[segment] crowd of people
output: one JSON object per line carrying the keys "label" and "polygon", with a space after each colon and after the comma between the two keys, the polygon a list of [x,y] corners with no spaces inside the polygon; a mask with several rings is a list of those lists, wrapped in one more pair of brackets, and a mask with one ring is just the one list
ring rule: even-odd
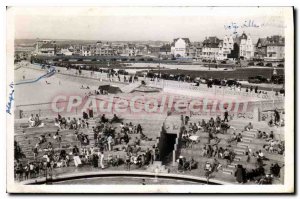
{"label": "crowd of people", "polygon": [[[213,172],[217,172],[222,168],[227,168],[235,159],[236,155],[235,149],[238,143],[243,141],[244,136],[240,133],[236,133],[236,129],[228,124],[228,113],[225,111],[223,120],[219,115],[215,119],[211,118],[207,121],[203,120],[198,122],[191,123],[188,116],[182,118],[185,125],[182,134],[182,148],[192,148],[199,143],[202,147],[199,151],[199,156],[208,158],[212,161],[207,161],[204,165],[205,176],[209,178]],[[235,174],[237,182],[242,183],[250,181],[260,184],[267,184],[272,183],[272,179],[279,176],[280,170],[278,163],[272,164],[270,168],[270,172],[266,174],[264,166],[265,166],[264,162],[269,160],[264,154],[262,150],[253,151],[247,145],[244,155],[246,158],[246,165],[253,157],[257,169],[248,170],[242,167],[242,162],[237,166]],[[266,143],[262,147],[266,152],[283,154],[284,150],[284,141],[275,140],[273,130],[268,133],[257,130],[254,130],[254,125],[250,122],[242,129],[242,132],[256,132],[256,139],[264,139]],[[178,171],[190,170],[190,163],[185,157],[181,156],[178,160],[179,164],[178,167]],[[223,138],[219,138],[217,134],[227,134],[228,129],[233,129],[233,133],[223,142],[221,147],[219,144]],[[200,139],[204,138],[201,134],[206,133],[208,138],[206,145],[204,141],[200,142]],[[195,161],[191,156],[191,160]],[[226,164],[221,160],[225,160]],[[197,139],[194,137],[200,137]]]}
{"label": "crowd of people", "polygon": [[[34,161],[26,163],[17,160],[15,166],[15,172],[17,179],[22,180],[39,176],[44,170],[63,167],[89,165],[94,167],[104,169],[111,166],[116,167],[123,165],[129,171],[133,165],[137,168],[148,166],[157,160],[160,160],[158,147],[154,145],[145,149],[141,143],[153,140],[145,135],[143,127],[139,124],[133,124],[132,122],[124,123],[122,119],[115,115],[110,119],[103,114],[96,122],[96,125],[91,128],[88,120],[93,117],[93,110],[87,110],[87,112],[83,112],[82,118],[64,118],[59,113],[53,124],[59,128],[55,134],[43,134],[39,136],[38,141],[33,149]],[[236,133],[236,129],[229,125],[228,111],[226,109],[223,120],[219,115],[215,118],[211,118],[207,121],[203,119],[198,122],[191,122],[188,116],[182,117],[183,124],[181,142],[180,144],[182,148],[192,148],[199,143],[198,133],[203,133],[207,134],[207,142],[201,149],[199,155],[201,157],[209,158],[214,161],[209,161],[204,165],[205,175],[208,179],[213,172],[218,172],[221,168],[226,167],[234,161],[236,154],[233,147],[244,140],[242,133]],[[266,175],[264,165],[264,161],[268,161],[262,150],[253,151],[247,147],[245,155],[248,163],[252,157],[256,159],[256,169],[247,170],[241,165],[237,166],[235,174],[237,182],[242,183],[249,181],[253,181],[259,184],[265,184],[272,183],[271,178],[280,176],[280,167],[277,163],[271,165],[270,172]],[[280,154],[284,154],[284,142],[276,140],[273,132],[268,133],[257,130],[257,138],[267,141],[262,148],[267,152]],[[73,130],[77,141],[79,141],[80,145],[66,146],[56,150],[54,143],[63,141],[63,136],[61,131],[65,129]],[[178,171],[181,172],[199,168],[199,163],[192,157],[186,157],[180,156],[178,160]],[[42,123],[37,114],[34,118],[32,114],[28,121],[32,127]],[[228,128],[234,131],[226,141],[227,144],[218,144],[223,140],[217,135],[228,134]],[[253,131],[254,127],[250,121],[241,131]],[[94,141],[87,133],[89,129],[92,130]],[[42,157],[38,155],[43,150]]]}
{"label": "crowd of people", "polygon": [[[58,114],[58,117],[54,119],[54,124],[59,129],[53,134],[49,133],[38,135],[38,140],[32,149],[34,160],[24,164],[24,161],[16,160],[15,169],[16,180],[26,180],[30,178],[34,178],[44,174],[41,170],[50,172],[55,168],[67,167],[72,166],[80,167],[84,165],[90,165],[94,167],[99,167],[103,169],[112,166],[117,166],[124,165],[127,170],[130,170],[133,165],[138,168],[152,164],[154,160],[159,160],[159,150],[157,146],[153,145],[146,148],[142,146],[142,142],[152,141],[152,138],[149,138],[143,133],[144,129],[139,123],[135,125],[131,122],[123,124],[123,120],[116,115],[109,119],[103,114],[91,129],[93,134],[94,140],[93,145],[91,145],[92,141],[89,131],[89,118],[93,118],[93,114],[89,109],[87,112],[83,112],[82,118],[66,118]],[[65,129],[74,131],[74,136],[79,143],[72,146],[71,143],[65,145],[61,144],[64,140],[63,130],[67,130]]]}
{"label": "crowd of people", "polygon": [[253,182],[257,184],[272,184],[273,182],[274,177],[280,177],[280,171],[281,167],[277,164],[279,163],[274,163],[276,164],[271,164],[270,169],[270,170],[267,174],[264,167],[262,166],[260,166],[254,169],[250,170],[245,169],[241,164],[237,165],[237,168],[235,173],[236,181],[239,183]]}

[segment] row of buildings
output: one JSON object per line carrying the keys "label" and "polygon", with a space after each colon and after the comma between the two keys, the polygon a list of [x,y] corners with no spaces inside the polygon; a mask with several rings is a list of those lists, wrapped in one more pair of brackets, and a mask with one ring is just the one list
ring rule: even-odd
{"label": "row of buildings", "polygon": [[201,42],[191,42],[189,38],[176,38],[171,43],[166,42],[159,45],[155,45],[140,43],[113,43],[103,42],[99,41],[95,43],[83,45],[57,44],[56,41],[48,40],[39,40],[35,45],[34,53],[40,55],[53,56],[57,55],[70,56],[74,55],[83,56],[135,56],[145,56],[154,57],[162,59],[182,59],[205,60],[234,60],[238,58],[248,60],[258,59],[268,61],[284,61],[284,53],[285,41],[284,37],[276,35],[264,38],[259,38],[255,43],[249,34],[243,33],[240,37],[227,36],[227,35],[220,39],[214,36],[205,38],[205,40]]}
{"label": "row of buildings", "polygon": [[285,41],[284,37],[276,35],[269,37],[263,38],[259,38],[257,42],[254,43],[250,35],[244,33],[239,37],[225,36],[222,40],[216,37],[207,37],[202,43],[192,44],[187,38],[183,38],[175,39],[172,45],[171,53],[176,57],[194,58],[198,58],[208,60],[220,60],[235,59],[239,58],[247,60],[251,60],[256,59],[256,60],[275,61],[283,61],[285,54]]}

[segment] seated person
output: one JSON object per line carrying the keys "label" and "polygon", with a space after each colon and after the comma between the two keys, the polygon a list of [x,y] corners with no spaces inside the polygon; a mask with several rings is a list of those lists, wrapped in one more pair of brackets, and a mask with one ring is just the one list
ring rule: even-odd
{"label": "seated person", "polygon": [[219,158],[223,159],[224,157],[224,151],[222,147],[221,146],[218,150],[218,158]]}
{"label": "seated person", "polygon": [[208,147],[204,146],[201,151],[201,155],[202,157],[206,157],[207,155],[207,148]]}
{"label": "seated person", "polygon": [[258,154],[259,158],[264,159],[265,159],[265,157],[262,151],[260,150],[259,149]]}
{"label": "seated person", "polygon": [[59,132],[58,134],[59,131],[58,131],[54,134],[53,139],[56,140],[57,140],[59,136]]}
{"label": "seated person", "polygon": [[137,127],[137,134],[141,133],[142,135],[142,130],[143,130],[140,124],[138,124]]}
{"label": "seated person", "polygon": [[224,134],[228,132],[227,131],[230,127],[228,124],[223,121],[222,121],[220,125],[221,131],[220,132]]}
{"label": "seated person", "polygon": [[49,142],[46,148],[49,150],[52,150],[53,148],[52,144],[53,143]]}
{"label": "seated person", "polygon": [[178,160],[177,159],[178,165],[178,171],[183,171],[184,169],[184,161],[183,156],[180,156]]}
{"label": "seated person", "polygon": [[216,144],[220,143],[221,139],[216,136],[217,137],[214,137],[211,141],[210,139],[210,144],[214,145],[218,145]]}
{"label": "seated person", "polygon": [[253,130],[253,126],[250,121],[249,124],[245,126],[244,130],[246,131],[250,131],[252,128]]}
{"label": "seated person", "polygon": [[112,119],[111,118],[111,123],[115,122],[116,123],[120,122],[121,120],[115,113]]}
{"label": "seated person", "polygon": [[205,127],[206,125],[206,123],[204,119],[202,119],[201,126],[201,127]]}
{"label": "seated person", "polygon": [[230,143],[237,140],[237,137],[235,133],[233,133],[233,135],[226,141],[229,143]]}
{"label": "seated person", "polygon": [[257,137],[258,139],[262,138],[262,132],[260,131],[258,131]]}
{"label": "seated person", "polygon": [[198,164],[193,158],[192,156],[191,159],[189,162],[189,170],[196,169],[197,169],[198,165]]}
{"label": "seated person", "polygon": [[267,136],[266,132],[263,132],[262,134],[262,138],[265,139],[269,138],[268,137],[268,134]]}
{"label": "seated person", "polygon": [[69,116],[66,121],[66,126],[69,128],[71,128],[71,120]]}
{"label": "seated person", "polygon": [[280,177],[280,171],[281,167],[277,164],[279,163],[275,163],[274,165],[272,164],[270,168],[270,173],[276,177]]}
{"label": "seated person", "polygon": [[67,128],[67,121],[64,116],[61,120],[61,127],[66,128]]}
{"label": "seated person", "polygon": [[228,149],[225,149],[223,154],[224,158],[225,159],[230,160],[230,153]]}
{"label": "seated person", "polygon": [[105,114],[103,114],[101,118],[101,122],[105,123],[109,121],[108,120],[105,116]]}
{"label": "seated person", "polygon": [[58,119],[56,118],[55,117],[54,125],[60,128],[60,123]]}
{"label": "seated person", "polygon": [[271,175],[267,174],[267,175],[262,177],[258,180],[257,181],[258,184],[272,184],[272,180],[273,180]]}
{"label": "seated person", "polygon": [[33,114],[30,115],[32,116],[30,116],[28,121],[29,123],[29,127],[34,127],[35,126],[35,122]]}
{"label": "seated person", "polygon": [[[216,131],[217,135],[219,133],[221,133],[221,125],[219,123],[216,127]],[[223,131],[222,133],[224,133]]]}
{"label": "seated person", "polygon": [[220,116],[217,116],[216,120],[216,124],[220,124],[221,123],[221,119]]}
{"label": "seated person", "polygon": [[134,144],[139,146],[140,144],[140,139],[137,138],[139,137],[135,137]]}
{"label": "seated person", "polygon": [[215,123],[213,118],[212,117],[209,121],[209,126],[212,127],[214,126],[214,122]]}
{"label": "seated person", "polygon": [[185,125],[187,125],[190,118],[188,117],[190,116],[185,116],[185,123],[184,121]]}
{"label": "seated person", "polygon": [[241,142],[242,141],[242,137],[241,133],[239,133],[236,140],[237,142]]}
{"label": "seated person", "polygon": [[33,125],[38,126],[42,123],[41,122],[39,118],[39,116],[37,113],[34,119],[35,120],[35,124]]}
{"label": "seated person", "polygon": [[46,138],[45,135],[40,135],[39,138],[39,144],[45,143],[46,142]]}

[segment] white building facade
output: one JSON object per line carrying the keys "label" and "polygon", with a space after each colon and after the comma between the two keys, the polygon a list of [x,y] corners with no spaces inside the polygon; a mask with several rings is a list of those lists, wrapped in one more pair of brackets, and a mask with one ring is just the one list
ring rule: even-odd
{"label": "white building facade", "polygon": [[227,36],[227,34],[219,44],[219,50],[218,55],[216,59],[219,60],[223,60],[228,59],[228,55],[230,54],[234,47],[234,41],[232,36]]}
{"label": "white building facade", "polygon": [[242,58],[247,59],[249,60],[254,57],[255,49],[255,45],[254,45],[250,36],[251,35],[246,35],[244,32],[240,38],[240,57],[244,57]]}
{"label": "white building facade", "polygon": [[35,50],[38,55],[50,56],[54,56],[56,52],[56,42],[51,40],[43,40],[41,41],[37,41],[36,46],[36,50]]}
{"label": "white building facade", "polygon": [[180,38],[173,44],[175,45],[171,48],[173,49],[171,50],[175,58],[176,57],[185,57],[186,55],[186,48],[187,46],[185,41],[181,38]]}

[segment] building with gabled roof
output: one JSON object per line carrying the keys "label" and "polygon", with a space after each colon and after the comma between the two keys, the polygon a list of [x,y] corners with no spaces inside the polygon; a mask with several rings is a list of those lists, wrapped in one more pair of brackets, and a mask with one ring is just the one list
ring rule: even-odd
{"label": "building with gabled roof", "polygon": [[56,42],[51,40],[39,40],[38,42],[37,40],[36,47],[36,53],[39,55],[50,56],[54,56],[56,53]]}
{"label": "building with gabled roof", "polygon": [[205,60],[216,60],[218,56],[219,52],[219,45],[221,40],[219,39],[215,36],[211,37],[206,37],[204,41],[202,43],[203,47],[202,48],[201,58]]}
{"label": "building with gabled roof", "polygon": [[189,39],[190,38],[177,38],[175,39],[174,39],[171,45],[171,53],[174,57],[179,58],[183,57],[183,58],[188,56],[187,54],[189,46],[190,48],[191,43]]}
{"label": "building with gabled roof", "polygon": [[249,60],[253,58],[254,57],[255,47],[252,41],[252,39],[250,35],[243,32],[243,33],[239,38],[240,43],[239,47],[240,53],[240,58],[247,59]]}
{"label": "building with gabled roof", "polygon": [[267,49],[267,56],[265,57],[264,58],[265,61],[284,61],[285,55],[285,38],[281,36],[277,35],[273,35],[275,36],[267,37],[267,45],[266,43]]}
{"label": "building with gabled roof", "polygon": [[284,59],[285,53],[284,55],[285,47],[285,38],[281,36],[277,35],[272,35],[274,36],[263,38],[259,38],[256,44],[255,58],[260,59],[262,59],[266,61],[281,61]]}
{"label": "building with gabled roof", "polygon": [[223,40],[220,41],[219,46],[219,53],[217,59],[218,60],[233,59],[237,59],[238,57],[238,53],[239,52],[235,53],[238,49],[238,44],[235,43],[235,39],[230,35],[230,36],[225,35],[223,39]]}

